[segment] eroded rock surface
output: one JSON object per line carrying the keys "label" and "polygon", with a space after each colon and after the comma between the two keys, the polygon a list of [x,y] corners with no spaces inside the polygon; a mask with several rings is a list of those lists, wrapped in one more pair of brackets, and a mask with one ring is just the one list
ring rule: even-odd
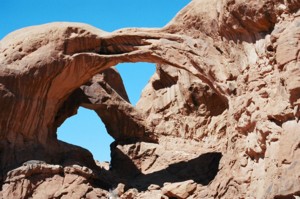
{"label": "eroded rock surface", "polygon": [[[22,29],[10,34],[0,41],[0,153],[1,183],[0,198],[105,198],[109,197],[136,198],[292,198],[300,195],[300,125],[299,121],[300,111],[300,3],[296,0],[287,1],[279,0],[248,1],[214,0],[194,0],[166,26],[160,29],[149,29],[131,28],[109,33],[84,24],[70,23],[55,23]],[[87,150],[56,140],[56,129],[67,118],[76,113],[79,105],[95,110],[105,124],[109,134],[117,140],[111,145],[112,155],[111,168],[107,165],[97,163]],[[136,62],[140,61],[157,63],[157,70],[145,88],[136,108],[130,104],[120,76],[112,67],[121,62]]]}

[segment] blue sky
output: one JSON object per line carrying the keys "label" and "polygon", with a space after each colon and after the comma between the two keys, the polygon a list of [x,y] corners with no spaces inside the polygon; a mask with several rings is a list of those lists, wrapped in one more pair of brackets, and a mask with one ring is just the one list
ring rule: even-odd
{"label": "blue sky", "polygon": [[[28,26],[58,21],[80,22],[89,24],[109,32],[122,28],[131,27],[162,27],[168,23],[176,14],[180,10],[191,1],[189,0],[93,0],[74,0],[70,1],[64,0],[0,0],[0,39],[12,31]],[[105,127],[95,112],[86,109],[80,108],[78,114],[66,120],[64,124],[58,129],[58,138],[69,143],[81,146],[89,150],[93,153],[95,159],[101,161],[110,161],[110,150],[109,145],[113,140],[107,133]],[[125,63],[117,66],[122,77],[131,102],[135,105],[138,100],[142,90],[155,70],[155,64],[141,63],[130,64]]]}

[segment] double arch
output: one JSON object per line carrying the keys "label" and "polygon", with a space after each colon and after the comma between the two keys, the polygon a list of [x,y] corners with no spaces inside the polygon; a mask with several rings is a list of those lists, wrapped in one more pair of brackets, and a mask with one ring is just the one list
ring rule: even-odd
{"label": "double arch", "polygon": [[[10,49],[9,56],[1,57],[4,63],[0,68],[3,72],[0,82],[6,88],[7,92],[13,94],[8,98],[0,98],[3,110],[2,114],[10,113],[8,117],[0,117],[1,132],[0,137],[15,145],[30,143],[38,143],[47,148],[49,144],[57,141],[55,119],[62,105],[74,91],[95,75],[111,67],[123,62],[147,62],[168,65],[186,70],[199,78],[208,85],[228,104],[226,93],[219,85],[214,75],[210,75],[212,71],[206,63],[209,58],[201,57],[198,51],[201,46],[192,38],[185,36],[166,33],[159,29],[126,29],[111,33],[105,32],[88,25],[73,23],[52,23],[40,26],[30,27],[30,31],[22,29],[11,34],[1,41],[2,49]],[[155,140],[155,135],[151,134],[151,130],[145,130],[143,134],[131,135],[140,139]],[[16,124],[10,124],[19,120],[23,122]]]}

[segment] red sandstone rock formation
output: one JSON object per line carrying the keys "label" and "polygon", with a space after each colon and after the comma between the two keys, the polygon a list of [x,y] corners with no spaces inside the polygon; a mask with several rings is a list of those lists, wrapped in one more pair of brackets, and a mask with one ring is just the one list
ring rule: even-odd
{"label": "red sandstone rock formation", "polygon": [[[244,1],[194,0],[185,8],[163,29],[125,29],[109,33],[84,24],[68,23],[55,23],[22,29],[12,33],[0,41],[0,153],[1,183],[0,198],[104,198],[110,197],[134,198],[292,198],[300,195],[300,125],[299,121],[300,111],[300,3],[296,0],[285,1],[281,0]],[[80,105],[95,110],[104,122],[108,131],[116,140],[112,147],[112,161],[110,170],[95,162],[89,152],[81,148],[58,141],[56,137],[56,128],[67,118],[75,113]],[[118,73],[110,68],[118,63],[140,61],[157,63],[157,70],[146,87],[136,108],[130,104]]]}

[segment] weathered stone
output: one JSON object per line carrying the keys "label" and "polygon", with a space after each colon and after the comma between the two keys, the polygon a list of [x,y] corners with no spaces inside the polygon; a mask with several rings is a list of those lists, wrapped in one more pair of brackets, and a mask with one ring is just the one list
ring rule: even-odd
{"label": "weathered stone", "polygon": [[[113,190],[120,183],[116,197],[127,198],[164,198],[168,197],[189,198],[289,198],[300,195],[299,182],[300,137],[299,133],[300,101],[300,68],[299,1],[260,0],[246,1],[193,0],[167,25],[160,29],[129,28],[109,33],[84,24],[72,23],[54,23],[21,29],[10,34],[0,41],[0,181],[1,185],[0,198],[106,198],[110,196],[109,190]],[[79,106],[95,110],[105,124],[109,134],[117,140],[111,145],[112,162],[103,164],[95,163],[91,154],[86,150],[57,140],[56,130],[67,118],[75,114]],[[140,61],[157,63],[156,71],[145,88],[136,107],[131,105],[119,74],[112,67],[119,63]]]}
{"label": "weathered stone", "polygon": [[188,180],[190,181],[181,182],[170,184],[165,185],[162,189],[162,192],[169,197],[175,197],[180,199],[184,199],[191,195],[192,195],[195,190],[197,186],[192,180]]}

